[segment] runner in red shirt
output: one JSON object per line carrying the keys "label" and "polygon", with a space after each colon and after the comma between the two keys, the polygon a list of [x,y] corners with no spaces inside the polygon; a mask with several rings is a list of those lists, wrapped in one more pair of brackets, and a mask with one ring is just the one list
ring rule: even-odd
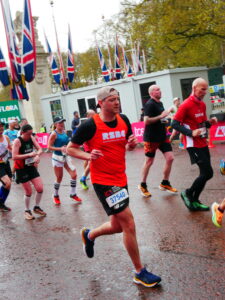
{"label": "runner in red shirt", "polygon": [[207,92],[208,88],[207,82],[203,78],[198,78],[193,81],[192,90],[192,94],[182,103],[174,117],[172,124],[172,127],[184,135],[184,144],[190,156],[191,162],[193,164],[197,164],[199,168],[200,174],[195,180],[190,188],[182,192],[181,196],[186,206],[191,210],[197,210],[204,211],[209,210],[209,206],[203,204],[199,201],[199,197],[204,188],[207,181],[213,177],[213,172],[210,159],[210,155],[207,143],[207,128],[216,123],[218,119],[214,118],[207,120],[206,111],[206,106],[203,99]]}
{"label": "runner in red shirt", "polygon": [[[133,282],[149,287],[157,285],[161,280],[161,278],[149,272],[144,268],[140,258],[136,237],[135,225],[133,216],[129,206],[129,198],[127,184],[127,178],[125,172],[125,154],[126,150],[132,150],[136,147],[137,141],[132,132],[130,123],[128,119],[125,115],[119,114],[120,110],[120,105],[118,92],[109,85],[100,89],[97,95],[98,102],[101,109],[100,115],[96,114],[90,119],[80,125],[67,148],[68,154],[77,158],[90,161],[91,180],[97,195],[107,214],[110,218],[109,221],[92,230],[85,228],[81,229],[81,234],[86,255],[90,258],[94,256],[94,240],[99,236],[119,233],[123,232],[123,239],[125,247],[134,265],[136,271]],[[80,147],[85,141],[91,152],[87,153],[83,152]]]}

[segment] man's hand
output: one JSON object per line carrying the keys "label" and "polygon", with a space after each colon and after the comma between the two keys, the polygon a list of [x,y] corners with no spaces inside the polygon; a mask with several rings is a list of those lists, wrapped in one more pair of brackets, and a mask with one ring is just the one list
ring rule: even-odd
{"label": "man's hand", "polygon": [[131,134],[128,138],[127,149],[128,151],[132,151],[136,146],[138,143],[136,136],[132,135]]}
{"label": "man's hand", "polygon": [[29,158],[34,157],[37,155],[37,152],[34,151],[28,154],[29,156]]}
{"label": "man's hand", "polygon": [[103,154],[100,150],[94,149],[93,149],[90,154],[90,160],[95,160],[103,156]]}
{"label": "man's hand", "polygon": [[192,136],[195,137],[200,136],[202,132],[201,129],[196,129],[192,131]]}
{"label": "man's hand", "polygon": [[218,121],[217,117],[213,117],[209,119],[210,124],[213,125],[217,123]]}

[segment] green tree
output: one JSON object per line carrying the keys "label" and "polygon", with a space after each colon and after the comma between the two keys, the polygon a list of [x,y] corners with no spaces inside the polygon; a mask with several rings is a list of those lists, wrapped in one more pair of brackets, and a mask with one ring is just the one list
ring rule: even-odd
{"label": "green tree", "polygon": [[10,93],[10,86],[4,87],[5,86],[1,86],[0,91],[0,101],[6,101],[11,100]]}

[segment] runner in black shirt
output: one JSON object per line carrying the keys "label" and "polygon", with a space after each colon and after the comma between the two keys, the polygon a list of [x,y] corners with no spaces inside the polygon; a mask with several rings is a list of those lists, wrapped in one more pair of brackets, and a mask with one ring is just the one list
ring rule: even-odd
{"label": "runner in black shirt", "polygon": [[166,130],[165,125],[167,122],[166,118],[170,112],[165,110],[161,101],[161,91],[159,86],[155,85],[151,85],[149,88],[149,94],[151,98],[149,99],[144,108],[145,110],[145,115],[144,120],[145,124],[144,137],[144,148],[146,159],[142,171],[142,181],[138,187],[144,197],[150,197],[151,195],[147,188],[146,180],[151,166],[153,164],[156,151],[158,149],[162,152],[165,158],[166,162],[163,173],[163,179],[160,185],[159,184],[159,189],[165,191],[166,190],[175,194],[178,190],[172,187],[169,181],[169,177],[171,170],[172,165],[174,158],[171,145],[169,140],[166,135]]}

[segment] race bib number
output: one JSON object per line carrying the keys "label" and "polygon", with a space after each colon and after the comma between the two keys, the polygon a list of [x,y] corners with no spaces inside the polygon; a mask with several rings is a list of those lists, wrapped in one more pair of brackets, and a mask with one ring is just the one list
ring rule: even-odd
{"label": "race bib number", "polygon": [[29,158],[25,159],[25,165],[30,165],[34,163],[34,157]]}
{"label": "race bib number", "polygon": [[110,208],[121,202],[126,199],[130,197],[129,196],[127,190],[124,188],[114,194],[106,198],[106,202],[107,202]]}

